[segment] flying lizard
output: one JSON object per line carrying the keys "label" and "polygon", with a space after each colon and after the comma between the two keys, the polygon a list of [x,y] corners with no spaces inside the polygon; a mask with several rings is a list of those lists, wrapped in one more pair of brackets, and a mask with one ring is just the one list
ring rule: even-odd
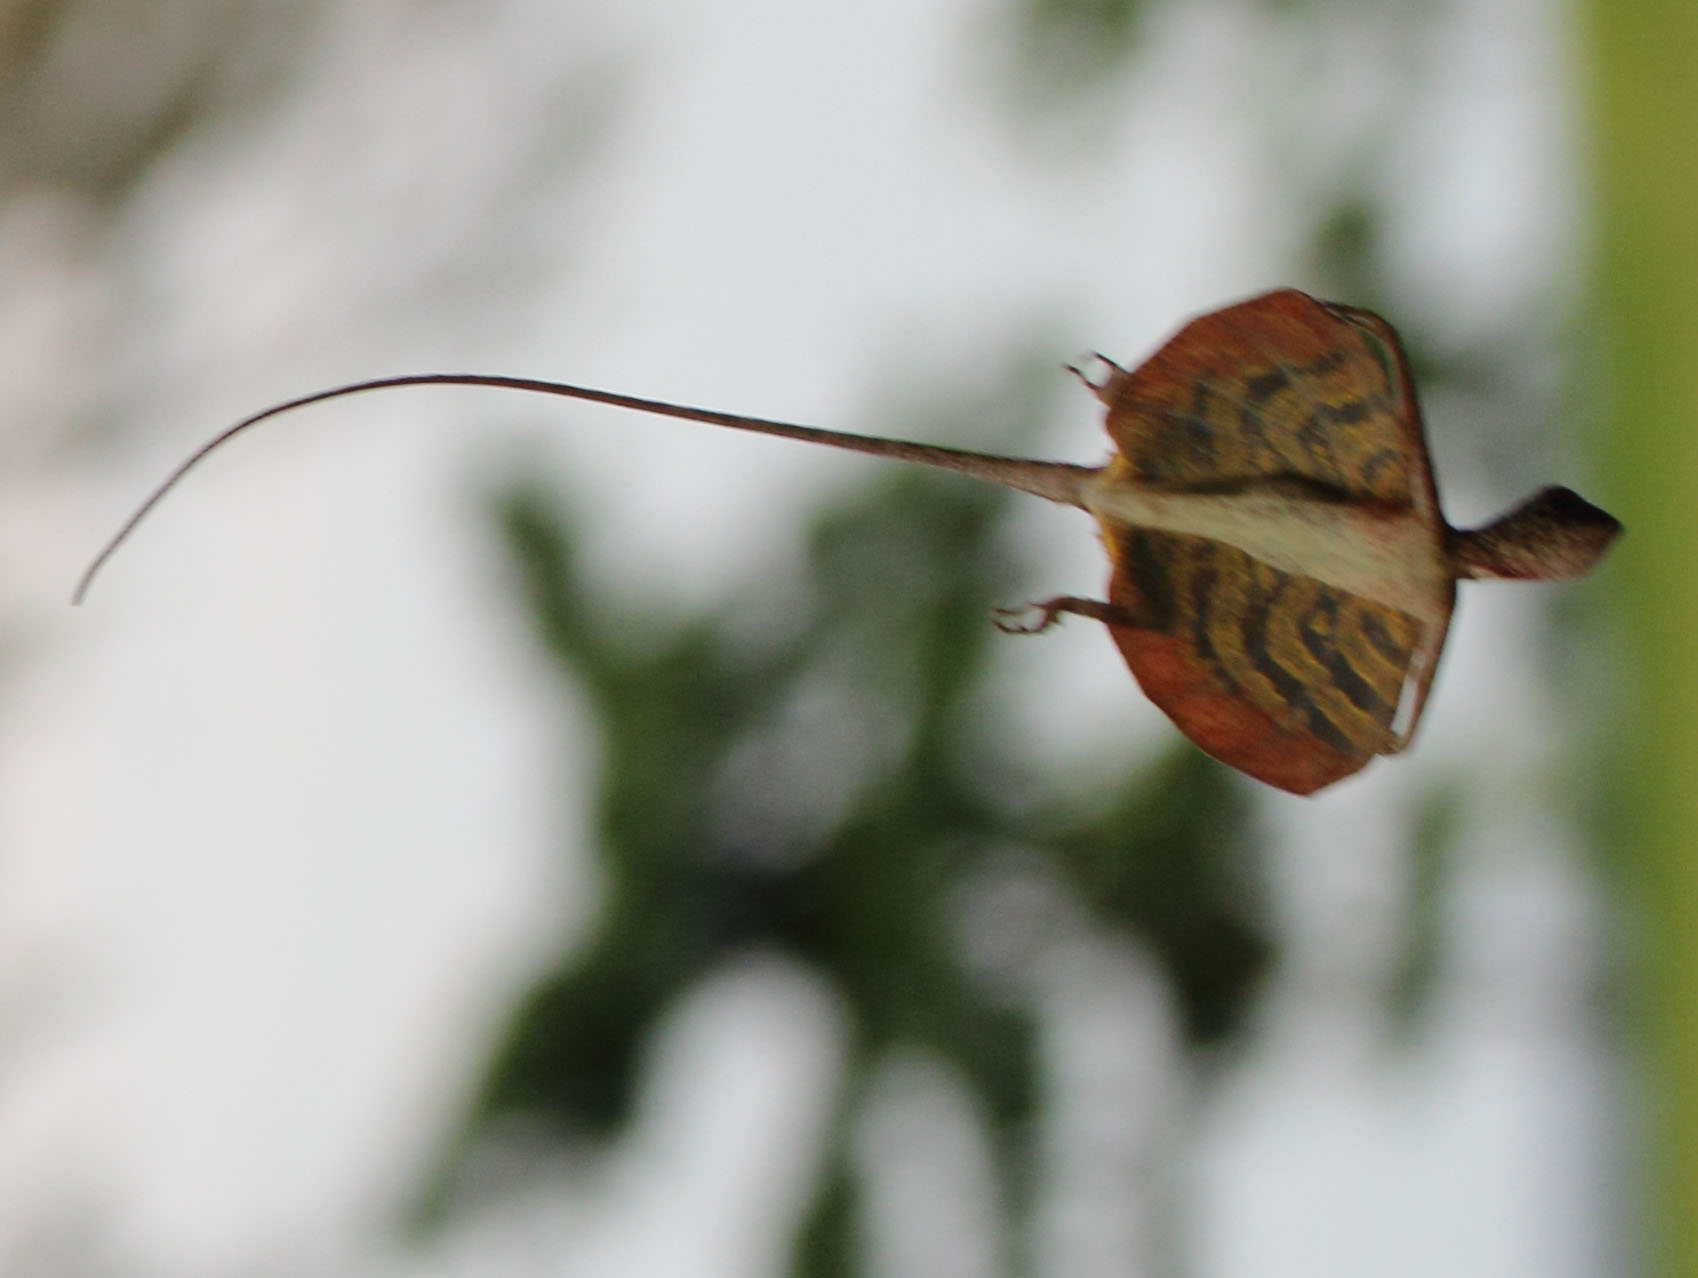
{"label": "flying lizard", "polygon": [[1310,794],[1410,745],[1447,636],[1459,579],[1569,579],[1588,573],[1622,529],[1615,519],[1565,487],[1547,487],[1480,529],[1458,530],[1443,517],[1407,358],[1392,325],[1376,314],[1285,288],[1194,318],[1141,365],[1129,371],[1100,356],[1077,374],[1104,405],[1113,454],[1101,467],[1031,460],[801,426],[529,378],[476,374],[418,374],[370,380],[309,394],[258,412],[213,437],[166,478],[98,553],[75,590],[77,602],[118,546],[187,472],[230,438],[273,416],[342,396],[410,385],[468,385],[542,393],[792,439],[945,469],[1082,509],[1094,519],[1112,565],[1105,599],[1060,596],[995,615],[1009,633],[1039,633],[1070,613],[1103,623],[1145,694],[1202,750],[1256,779],[1291,793]]}

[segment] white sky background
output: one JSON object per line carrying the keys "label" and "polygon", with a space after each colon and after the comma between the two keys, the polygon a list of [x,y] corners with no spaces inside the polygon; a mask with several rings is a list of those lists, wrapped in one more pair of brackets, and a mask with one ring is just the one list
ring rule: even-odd
{"label": "white sky background", "polygon": [[[1309,207],[1364,171],[1388,210],[1392,283],[1409,318],[1456,347],[1518,321],[1549,341],[1573,292],[1575,197],[1565,35],[1556,7],[1531,0],[1455,0],[1422,27],[1342,3],[1331,27],[1279,23],[1245,2],[1157,6],[1135,75],[1092,99],[1086,132],[1018,140],[995,103],[995,24],[966,0],[880,0],[818,11],[772,1],[392,5],[374,1],[333,9],[278,110],[197,130],[157,168],[109,234],[67,194],[39,190],[0,208],[1,606],[7,641],[0,752],[0,1262],[174,1276],[239,1272],[737,1275],[777,1271],[770,1226],[796,1210],[843,1026],[830,994],[803,972],[759,960],[717,976],[668,1028],[636,1137],[607,1167],[548,1182],[421,1252],[395,1251],[383,1232],[458,1111],[513,998],[594,909],[594,881],[560,852],[581,840],[596,743],[560,737],[561,691],[531,646],[477,498],[520,457],[547,468],[585,508],[590,566],[634,601],[684,610],[796,568],[797,523],[871,465],[788,445],[489,393],[416,391],[332,406],[242,441],[162,509],[75,614],[64,599],[85,557],[141,492],[210,430],[272,399],[368,374],[438,369],[522,372],[874,433],[906,386],[971,386],[988,354],[1053,333],[1057,364],[1095,346],[1134,360],[1188,315],[1298,277]],[[1186,1095],[1161,995],[1140,958],[1111,946],[1055,956],[1054,1069],[1096,1102],[1056,1116],[1052,1196],[1034,1243],[1052,1273],[1147,1273],[1176,1235],[1200,1276],[1613,1274],[1609,1065],[1590,1012],[1598,925],[1573,836],[1548,817],[1562,725],[1522,648],[1540,625],[1536,591],[1467,591],[1417,751],[1307,803],[1267,794],[1273,886],[1291,941],[1250,1056],[1207,1093]],[[881,1072],[855,1156],[890,1176],[874,1199],[880,1273],[989,1273],[997,1258],[943,1245],[986,1210],[970,1101],[932,1061]],[[1008,650],[1010,720],[1059,770],[1112,770],[1169,733],[1098,634],[1080,625]],[[1477,776],[1429,1032],[1401,1051],[1386,1034],[1380,993],[1398,949],[1408,805],[1422,783]],[[1433,404],[1429,422],[1454,513],[1471,518],[1519,494],[1494,490],[1459,423]],[[1038,509],[1027,520],[1057,591],[1096,589],[1101,554],[1081,520]],[[1087,462],[1104,453],[1093,403],[1059,377],[1044,452]],[[904,1216],[904,1178],[956,1187],[919,1224]],[[1419,107],[1381,152],[1362,148],[1408,93]],[[114,443],[98,455],[55,446],[94,422]]]}

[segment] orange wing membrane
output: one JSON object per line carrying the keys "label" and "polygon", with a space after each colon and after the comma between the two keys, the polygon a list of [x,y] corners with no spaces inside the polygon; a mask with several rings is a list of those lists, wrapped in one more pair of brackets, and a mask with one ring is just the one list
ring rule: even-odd
{"label": "orange wing membrane", "polygon": [[[1154,492],[1246,501],[1262,494],[1273,512],[1236,540],[1164,530],[1097,512],[1113,567],[1106,616],[1113,638],[1146,695],[1206,752],[1264,782],[1295,793],[1310,793],[1407,744],[1420,715],[1452,611],[1454,592],[1421,423],[1396,334],[1378,317],[1287,290],[1260,297],[1192,321],[1135,372],[1117,374],[1098,390],[1109,406],[1107,428],[1119,451],[1117,483]],[[1328,551],[1303,551],[1302,531],[1318,518],[1333,519],[1354,542],[1394,541],[1383,567],[1351,565]],[[1276,512],[1280,496],[1289,497],[1289,512]]]}
{"label": "orange wing membrane", "polygon": [[1258,779],[1293,793],[1307,794],[1357,771],[1375,756],[1402,747],[1394,723],[1423,633],[1417,617],[1328,587],[1310,577],[1279,572],[1242,550],[1203,538],[1127,529],[1108,543],[1114,568],[1109,594],[1111,606],[1138,624],[1109,623],[1110,633],[1146,695],[1204,751]]}
{"label": "orange wing membrane", "polygon": [[1391,328],[1367,313],[1323,304],[1297,292],[1285,289],[1192,320],[1142,366],[1118,379],[1118,392],[1110,402],[1106,428],[1139,483],[1182,491],[1206,490],[1261,479],[1297,478],[1347,498],[1408,507],[1418,489],[1429,484],[1420,422],[1402,375],[1402,355]]}

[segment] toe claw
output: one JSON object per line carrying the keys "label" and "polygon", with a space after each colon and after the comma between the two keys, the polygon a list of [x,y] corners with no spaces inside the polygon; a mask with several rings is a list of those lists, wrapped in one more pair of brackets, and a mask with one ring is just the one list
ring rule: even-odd
{"label": "toe claw", "polygon": [[[1003,633],[1013,635],[1030,635],[1040,633],[1054,625],[1058,619],[1058,611],[1044,604],[1031,603],[1017,607],[993,609],[992,624]],[[1035,612],[1036,620],[1021,620],[1031,616]]]}
{"label": "toe claw", "polygon": [[[1129,373],[1101,352],[1092,352],[1087,361],[1066,366],[1067,370],[1104,403],[1112,402]],[[1089,362],[1090,368],[1084,367]]]}

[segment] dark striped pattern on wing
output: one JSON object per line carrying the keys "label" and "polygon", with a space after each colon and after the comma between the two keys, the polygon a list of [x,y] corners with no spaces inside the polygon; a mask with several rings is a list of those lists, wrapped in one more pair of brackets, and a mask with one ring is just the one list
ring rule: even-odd
{"label": "dark striped pattern on wing", "polygon": [[[1393,743],[1392,725],[1420,633],[1420,623],[1408,614],[1332,588],[1314,579],[1278,571],[1237,548],[1203,538],[1128,529],[1115,537],[1111,550],[1116,568],[1115,602],[1129,609],[1141,628],[1180,642],[1187,657],[1216,681],[1215,691],[1241,700],[1263,713],[1280,732],[1310,737],[1359,765]],[[1150,688],[1152,697],[1196,740],[1200,734]],[[1220,756],[1219,743],[1198,742]]]}
{"label": "dark striped pattern on wing", "polygon": [[1108,412],[1107,428],[1118,449],[1145,484],[1179,490],[1228,487],[1257,479],[1298,479],[1323,486],[1339,495],[1407,507],[1426,480],[1426,461],[1415,406],[1406,400],[1402,355],[1391,327],[1369,313],[1325,304],[1294,290],[1280,290],[1201,317],[1186,325],[1149,360],[1126,377]]}

